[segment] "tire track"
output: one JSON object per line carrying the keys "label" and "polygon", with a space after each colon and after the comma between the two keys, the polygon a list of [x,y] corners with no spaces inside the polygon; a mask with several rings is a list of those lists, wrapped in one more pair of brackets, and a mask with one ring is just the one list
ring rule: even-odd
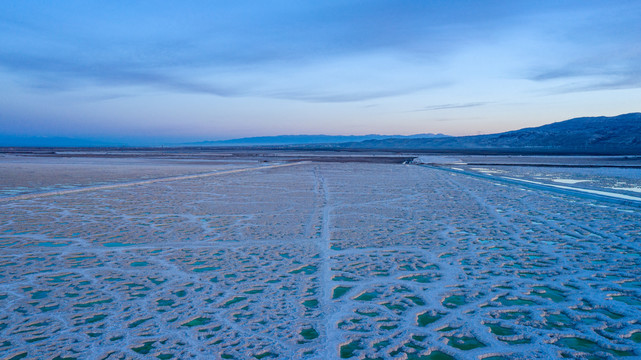
{"label": "tire track", "polygon": [[0,198],[0,202],[6,202],[20,200],[25,200],[46,197],[64,195],[85,192],[120,188],[164,182],[202,178],[213,176],[245,172],[257,170],[269,169],[292,166],[308,163],[306,161],[292,163],[263,166],[230,170],[210,172],[197,174],[176,176],[172,177],[158,178],[132,182],[94,186],[79,188],[46,192],[25,194],[9,197]]}

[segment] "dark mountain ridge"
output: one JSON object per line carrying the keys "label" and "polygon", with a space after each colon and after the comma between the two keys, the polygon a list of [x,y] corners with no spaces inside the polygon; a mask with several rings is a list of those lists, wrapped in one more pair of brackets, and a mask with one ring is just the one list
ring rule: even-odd
{"label": "dark mountain ridge", "polygon": [[582,117],[531,128],[527,128],[495,134],[455,137],[371,140],[341,144],[336,144],[335,148],[352,149],[388,149],[411,150],[499,150],[549,152],[600,153],[641,153],[641,113],[632,113],[609,117]]}
{"label": "dark mountain ridge", "polygon": [[[630,113],[611,117],[582,117],[540,126],[494,134],[456,137],[439,134],[397,135],[289,135],[258,137],[216,141],[205,141],[186,144],[163,144],[169,148],[210,149],[217,148],[248,148],[316,150],[391,151],[497,153],[583,154],[641,155],[641,113]],[[121,143],[84,139],[49,137],[18,137],[4,136],[0,134],[0,147],[76,147],[101,148],[130,147],[124,139]],[[141,145],[139,147],[146,148],[152,145]]]}
{"label": "dark mountain ridge", "polygon": [[283,135],[271,136],[249,137],[225,140],[202,141],[183,144],[185,146],[255,146],[278,145],[294,145],[317,144],[329,144],[351,142],[358,142],[368,140],[380,140],[396,138],[400,139],[421,138],[427,138],[448,137],[447,135],[439,134],[394,135],[381,135],[377,134],[361,135],[327,135],[321,134],[319,135]]}

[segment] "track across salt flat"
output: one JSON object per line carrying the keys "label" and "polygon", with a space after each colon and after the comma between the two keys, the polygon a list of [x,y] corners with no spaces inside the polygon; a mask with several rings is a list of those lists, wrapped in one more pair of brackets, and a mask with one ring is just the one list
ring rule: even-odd
{"label": "track across salt flat", "polygon": [[119,188],[164,182],[195,179],[228,174],[267,169],[299,165],[306,162],[295,162],[283,164],[269,165],[229,170],[223,170],[211,172],[177,176],[156,178],[139,181],[102,185],[84,187],[73,189],[58,190],[54,191],[30,193],[7,197],[0,197],[0,202],[31,199],[53,196],[57,196],[85,192]]}

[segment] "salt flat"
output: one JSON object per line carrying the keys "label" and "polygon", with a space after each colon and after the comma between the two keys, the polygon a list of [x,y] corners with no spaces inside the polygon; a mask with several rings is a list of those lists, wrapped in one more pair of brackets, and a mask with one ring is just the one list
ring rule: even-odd
{"label": "salt flat", "polygon": [[[325,162],[306,162],[284,167],[268,167],[283,163],[254,161],[199,164],[132,164],[124,160],[112,163],[111,175],[97,176],[92,165],[70,160],[59,166],[28,161],[20,169],[38,177],[47,172],[51,176],[20,187],[21,174],[5,174],[2,197],[95,186],[91,191],[0,201],[0,358],[84,359],[212,359],[290,359],[379,358],[436,359],[606,358],[641,357],[641,208],[523,187],[417,165]],[[507,175],[533,179],[578,178],[575,171],[518,168]],[[606,186],[624,183],[631,188],[641,185],[636,175],[621,172],[599,174],[590,169],[590,181],[604,177]],[[59,181],[54,176],[70,173],[60,166],[73,167],[77,176]],[[141,181],[171,176],[184,177],[161,182]],[[106,188],[97,185],[128,183],[132,185]],[[184,175],[213,173],[209,176],[188,178]],[[594,187],[596,180],[576,185]],[[251,169],[243,172],[224,172],[235,169]]]}

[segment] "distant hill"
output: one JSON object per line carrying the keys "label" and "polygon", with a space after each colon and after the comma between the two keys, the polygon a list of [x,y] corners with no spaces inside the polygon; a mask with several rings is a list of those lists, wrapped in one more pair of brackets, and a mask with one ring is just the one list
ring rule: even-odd
{"label": "distant hill", "polygon": [[385,135],[371,134],[369,135],[286,135],[242,138],[226,140],[193,142],[181,145],[188,146],[261,146],[284,145],[329,144],[351,142],[357,142],[369,140],[381,140],[390,139],[435,138],[448,137],[447,135],[439,134],[422,134],[403,136],[405,135]]}
{"label": "distant hill", "polygon": [[[279,149],[371,150],[434,151],[447,152],[445,151],[525,153],[620,154],[641,154],[641,113],[631,113],[610,117],[582,117],[541,126],[494,134],[456,137],[441,134],[395,135],[346,135],[342,136],[328,135],[289,135],[254,137],[215,141],[206,141],[178,144],[167,144],[156,138],[153,144],[147,139],[148,144],[140,146],[199,147],[218,147],[231,146],[246,147],[261,146]],[[133,143],[140,143],[140,139],[103,140],[57,137],[31,137],[9,136],[0,134],[0,147],[25,146],[42,147],[113,147]]]}
{"label": "distant hill", "polygon": [[457,137],[425,138],[371,140],[334,145],[335,148],[352,149],[382,149],[417,150],[496,150],[550,152],[593,153],[641,153],[641,113],[631,113],[612,117],[584,117],[554,123],[538,127],[528,128],[495,134]]}

